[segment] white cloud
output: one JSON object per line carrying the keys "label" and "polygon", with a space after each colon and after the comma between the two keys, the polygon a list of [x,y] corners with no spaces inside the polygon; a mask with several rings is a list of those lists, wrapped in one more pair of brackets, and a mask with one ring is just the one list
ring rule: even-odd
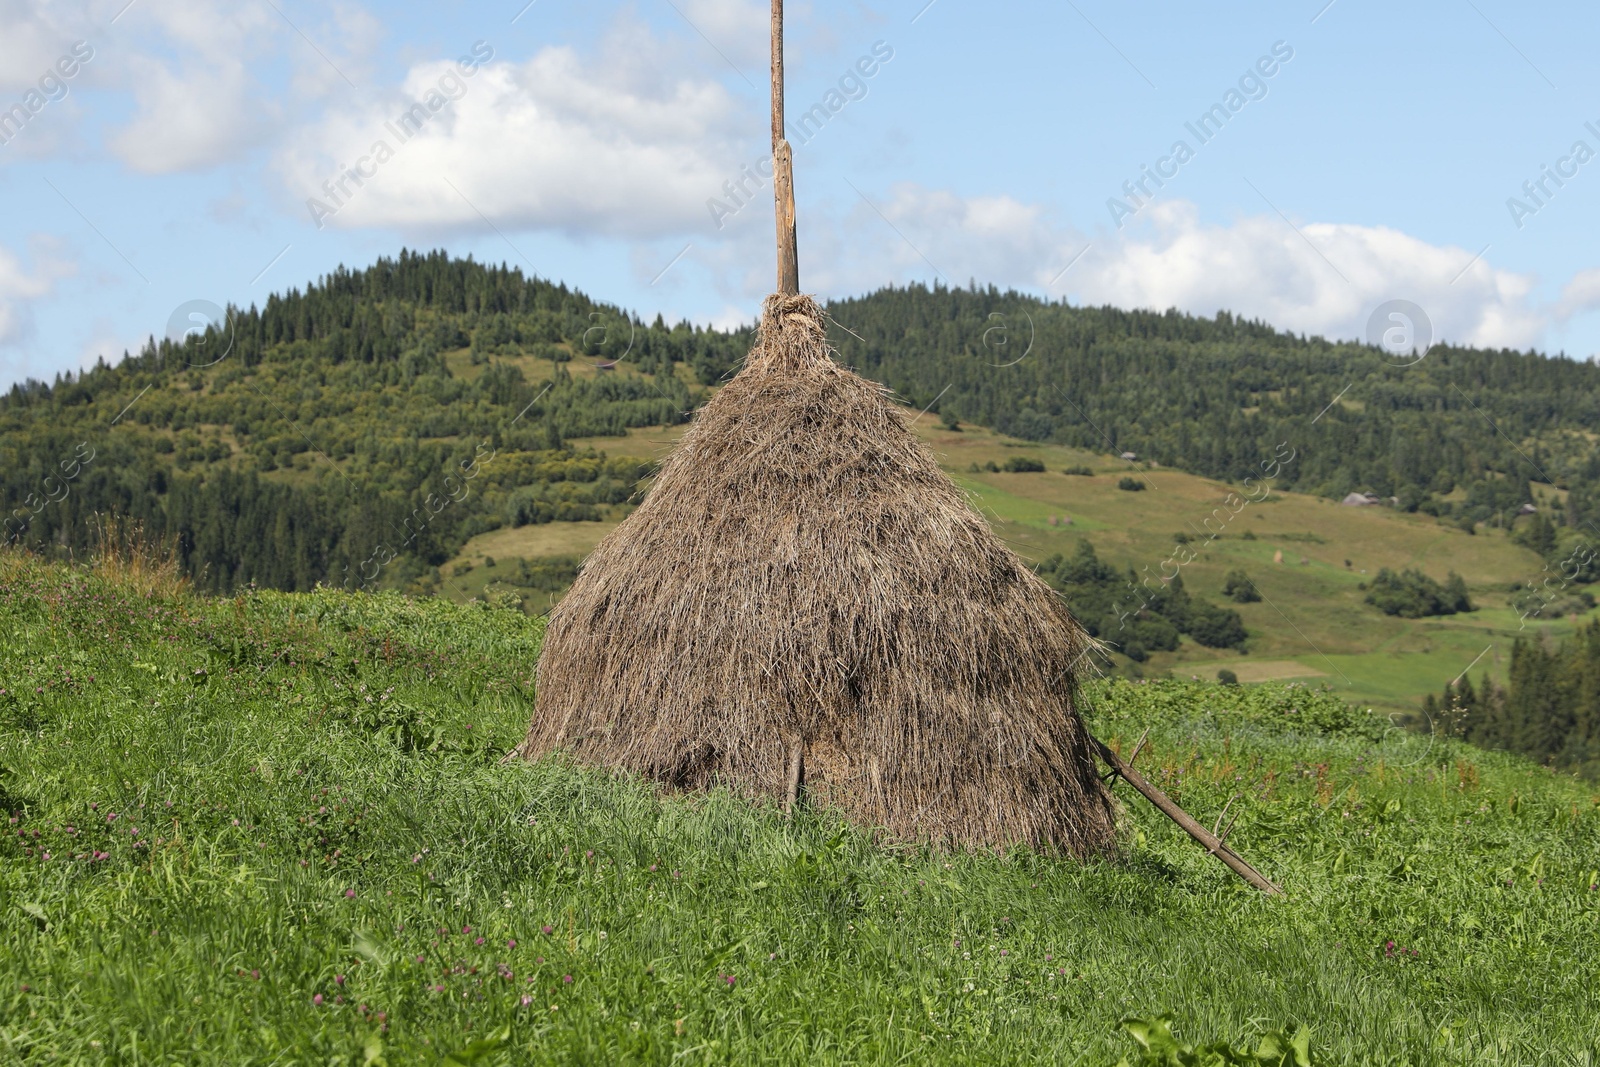
{"label": "white cloud", "polygon": [[157,59],[137,55],[126,60],[134,78],[135,117],[111,139],[111,148],[132,168],[145,173],[158,174],[201,169],[227,161],[249,146],[259,135],[264,118],[259,107],[250,106],[251,82],[242,63],[223,57],[212,63],[189,63],[174,71]]}
{"label": "white cloud", "polygon": [[1593,268],[1579,272],[1573,277],[1563,289],[1562,295],[1557,307],[1557,313],[1563,319],[1582,313],[1600,310],[1600,268]]}
{"label": "white cloud", "polygon": [[[1433,245],[1391,228],[1338,223],[1305,223],[1295,230],[1276,215],[1243,216],[1227,224],[1203,223],[1194,204],[1179,200],[1150,206],[1122,235],[1090,234],[1056,222],[1044,208],[1005,197],[966,197],[903,183],[869,204],[854,203],[843,219],[823,217],[807,229],[802,270],[806,287],[829,293],[849,293],[937,273],[950,284],[963,285],[970,279],[1037,290],[1082,304],[1182,310],[1207,316],[1224,309],[1287,330],[1336,338],[1360,338],[1371,311],[1389,299],[1413,300],[1430,315],[1436,340],[1495,347],[1527,348],[1542,341],[1554,310],[1533,300],[1534,277],[1495,268],[1465,248]],[[1569,285],[1569,303],[1600,305],[1600,274]],[[1063,276],[1061,272],[1087,246],[1087,252]]]}
{"label": "white cloud", "polygon": [[[131,113],[109,134],[106,147],[134,170],[155,174],[204,169],[233,159],[263,137],[282,109],[263,77],[282,41],[295,33],[264,4],[232,5],[219,0],[175,0],[128,4],[123,0],[0,0],[0,101],[34,88],[58,60],[76,52],[80,68],[51,94],[49,104],[29,124],[27,142],[18,150],[34,156],[58,153],[81,115],[75,95],[88,86],[116,91],[132,101]],[[370,35],[359,9],[333,8],[334,37],[359,40]]]}
{"label": "white cloud", "polygon": [[21,258],[5,246],[0,245],[0,346],[16,345],[28,339],[33,329],[32,302],[51,295],[57,281],[74,273],[77,268],[54,239],[37,236],[30,241],[31,265],[25,266]]}
{"label": "white cloud", "polygon": [[[730,304],[724,305],[721,310],[711,315],[707,324],[714,329],[729,331],[757,324],[759,317],[759,309],[753,306],[745,307]],[[670,322],[676,324],[677,318]]]}
{"label": "white cloud", "polygon": [[1435,339],[1493,347],[1527,347],[1541,340],[1549,314],[1531,301],[1534,277],[1494,268],[1465,248],[1433,245],[1391,228],[1338,223],[1305,223],[1297,231],[1275,215],[1245,216],[1228,225],[1201,223],[1194,205],[1180,201],[1151,208],[1151,222],[1122,239],[1099,237],[1068,287],[1087,301],[1163,309],[1174,306],[1206,315],[1223,308],[1285,329],[1337,338],[1361,337],[1372,309],[1391,299],[1407,299],[1421,306],[1433,322]]}
{"label": "white cloud", "polygon": [[253,72],[274,49],[276,36],[288,28],[272,21],[272,11],[259,5],[224,6],[215,0],[170,0],[162,4],[134,6],[118,21],[125,35],[138,43],[109,53],[107,65],[114,67],[116,80],[130,89],[135,105],[134,116],[110,138],[110,148],[129,166],[144,173],[159,174],[205,169],[232,160],[255,144],[275,120],[279,109]]}
{"label": "white cloud", "polygon": [[[452,60],[413,65],[399,91],[384,103],[336,106],[282,150],[276,162],[293,196],[317,198],[337,211],[326,223],[342,227],[392,226],[415,232],[454,227],[484,228],[483,216],[503,228],[542,228],[582,236],[648,237],[706,227],[706,198],[716,195],[739,157],[735,135],[758,130],[726,88],[701,72],[672,72],[669,51],[637,24],[620,22],[591,57],[565,46],[545,48],[520,65],[492,59],[464,78]],[[376,151],[379,141],[395,154],[387,162],[366,161],[370,177],[334,198],[322,184]],[[414,136],[397,137],[398,117],[431,94],[437,108]]]}
{"label": "white cloud", "polygon": [[38,80],[79,37],[86,14],[81,5],[58,5],[41,3],[36,0],[0,0],[0,26],[5,29],[0,35],[0,91],[13,94],[36,86]]}
{"label": "white cloud", "polygon": [[386,32],[383,22],[360,4],[340,0],[326,9],[328,23],[300,26],[316,43],[296,35],[289,42],[287,51],[295,67],[293,90],[302,101],[318,101],[331,93],[344,94],[368,84],[373,78],[371,63]]}
{"label": "white cloud", "polygon": [[[769,75],[770,43],[770,4],[762,0],[671,0],[686,26],[683,40],[693,49],[704,52],[704,62],[731,65],[765,94]],[[832,57],[841,48],[871,40],[890,19],[865,4],[832,5],[821,15],[809,0],[788,0],[785,13],[785,64],[791,93],[802,92],[814,76],[826,76],[835,61]]]}
{"label": "white cloud", "polygon": [[[231,5],[219,0],[166,0],[128,5],[124,0],[79,0],[56,4],[43,0],[0,0],[0,89],[8,97],[36,86],[52,65],[82,41],[89,56],[64,86],[67,101],[53,96],[47,110],[32,119],[23,151],[34,156],[59,152],[80,115],[74,95],[88,85],[120,91],[132,99],[133,111],[107,139],[110,150],[135,170],[153,174],[202,169],[233,159],[258,140],[276,117],[279,106],[256,71],[270,67],[269,58],[290,30],[264,5]],[[361,35],[360,18],[334,11],[335,21],[350,35]]]}
{"label": "white cloud", "polygon": [[[971,278],[1003,284],[1029,284],[1055,257],[1066,236],[1051,224],[1044,209],[1006,196],[962,197],[947,191],[926,189],[911,183],[899,183],[884,197],[864,188],[842,223],[808,228],[808,243],[818,245],[812,274],[820,286],[849,290],[875,287],[903,275],[927,277],[931,271],[948,284],[963,285]],[[859,249],[862,239],[883,244],[885,253],[876,257]]]}
{"label": "white cloud", "polygon": [[73,147],[80,113],[78,91],[95,76],[94,28],[85,3],[48,3],[37,0],[0,0],[0,145],[0,166],[65,154]]}
{"label": "white cloud", "polygon": [[[676,0],[680,12],[696,33],[696,39],[703,36],[722,58],[740,68],[746,77],[764,86],[770,52],[770,6],[743,0]],[[799,19],[792,4],[786,20],[791,28]]]}
{"label": "white cloud", "polygon": [[108,316],[96,316],[78,349],[77,366],[80,371],[90,370],[101,360],[113,365],[119,362],[126,353],[139,351],[149,335],[148,331],[136,336],[130,336],[119,330]]}
{"label": "white cloud", "polygon": [[[964,197],[901,182],[884,196],[862,188],[869,201],[855,197],[846,205],[820,200],[807,200],[798,207],[800,277],[806,291],[827,296],[852,295],[917,278],[964,286],[970,277],[984,283],[1037,287],[1030,266],[1053,261],[1066,237],[1049,224],[1046,210],[1005,196]],[[723,298],[755,304],[775,283],[774,222],[771,182],[756,189],[719,232],[702,221],[691,253],[685,258],[707,272]],[[642,268],[651,263],[658,270],[682,246],[661,242],[647,255],[635,256],[635,276],[647,281],[654,272]],[[686,269],[680,264],[669,278]]]}

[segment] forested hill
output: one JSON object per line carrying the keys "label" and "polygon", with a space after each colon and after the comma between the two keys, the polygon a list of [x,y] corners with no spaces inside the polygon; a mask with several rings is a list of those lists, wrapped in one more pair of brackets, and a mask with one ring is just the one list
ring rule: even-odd
{"label": "forested hill", "polygon": [[566,287],[446,255],[405,253],[360,272],[338,271],[305,290],[273,295],[261,309],[229,309],[222,326],[178,343],[152,341],[136,356],[48,385],[30,382],[0,400],[0,537],[40,548],[82,549],[93,538],[91,515],[115,512],[142,526],[144,536],[177,544],[182,565],[204,590],[227,591],[247,583],[301,591],[315,585],[430,587],[434,567],[474,533],[507,524],[598,519],[628,505],[647,466],[569,448],[565,439],[683,421],[706,392],[748,350],[749,334],[641,323]]}
{"label": "forested hill", "polygon": [[845,362],[884,382],[917,407],[936,401],[932,410],[1014,436],[1123,453],[1211,477],[1237,479],[1257,475],[1282,441],[1298,453],[1275,484],[1336,498],[1357,490],[1400,499],[1403,507],[1490,522],[1530,500],[1530,479],[1572,488],[1573,522],[1600,520],[1600,462],[1591,443],[1600,424],[1600,369],[1592,364],[1534,354],[1435,345],[1418,363],[1399,367],[1375,347],[1299,337],[1221,311],[1216,318],[1052,304],[1013,292],[912,287],[832,303],[835,341]]}
{"label": "forested hill", "polygon": [[[649,466],[571,448],[567,440],[681,421],[739,364],[752,334],[646,322],[567,287],[439,253],[405,253],[361,271],[340,270],[308,288],[270,297],[263,308],[230,309],[225,325],[177,344],[162,340],[112,367],[13,388],[0,401],[0,537],[41,548],[82,549],[90,541],[92,514],[118,512],[177,545],[183,565],[203,589],[226,591],[248,582],[294,590],[327,583],[436,588],[434,568],[474,534],[503,525],[613,517],[629,509]],[[1543,527],[1541,548],[1554,553],[1600,516],[1600,465],[1589,434],[1600,422],[1600,369],[1565,359],[1437,346],[1416,366],[1393,366],[1374,348],[1297,337],[1222,313],[1216,318],[1066,307],[1008,291],[911,286],[831,304],[839,358],[948,420],[988,424],[1008,434],[1120,452],[1209,476],[1240,479],[1293,448],[1276,484],[1331,496],[1366,490],[1459,523],[1500,521],[1530,499],[1542,477],[1570,490],[1559,531]]]}

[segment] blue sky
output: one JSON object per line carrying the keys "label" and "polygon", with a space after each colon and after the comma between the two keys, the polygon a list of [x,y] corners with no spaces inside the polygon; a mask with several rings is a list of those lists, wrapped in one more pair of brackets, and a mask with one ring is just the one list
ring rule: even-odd
{"label": "blue sky", "polygon": [[[1600,10],[1571,2],[1532,9],[1506,1],[1239,3],[1217,11],[1180,3],[789,2],[789,116],[814,116],[795,140],[802,287],[829,297],[862,292],[892,281],[994,282],[1080,303],[1237,312],[1301,332],[1357,338],[1380,303],[1409,299],[1427,313],[1435,339],[1593,356],[1600,345],[1600,69],[1592,57]],[[88,366],[165,332],[174,310],[193,300],[246,305],[344,264],[358,267],[407,245],[508,262],[650,315],[726,324],[751,320],[773,277],[771,186],[740,174],[767,157],[766,6],[732,0],[371,5],[270,0],[145,0],[78,3],[0,0],[0,110],[0,320],[0,384]]]}

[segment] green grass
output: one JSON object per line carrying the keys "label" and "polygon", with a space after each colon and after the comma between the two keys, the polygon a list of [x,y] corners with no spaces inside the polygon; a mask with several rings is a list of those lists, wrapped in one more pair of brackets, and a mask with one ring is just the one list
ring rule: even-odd
{"label": "green grass", "polygon": [[442,1063],[449,1052],[482,1063],[1114,1063],[1134,1047],[1118,1020],[1172,1011],[1183,1042],[1251,1041],[1264,1031],[1309,1026],[1317,1064],[1593,1064],[1600,1053],[1600,802],[1579,784],[1508,757],[1402,731],[1307,686],[1115,682],[1095,687],[1094,729],[1124,751],[1148,727],[1152,741],[1139,765],[1208,826],[1235,793],[1233,844],[1288,889],[1286,900],[1257,895],[1136,798],[1126,796],[1127,856],[1092,866],[1025,853],[947,855],[875,841],[822,810],[795,818],[723,795],[660,798],[649,786],[562,764],[500,764],[527,724],[540,623],[507,610],[389,596],[261,593],[210,601],[0,553],[0,807],[15,813],[0,851],[0,1061],[131,1064]]}

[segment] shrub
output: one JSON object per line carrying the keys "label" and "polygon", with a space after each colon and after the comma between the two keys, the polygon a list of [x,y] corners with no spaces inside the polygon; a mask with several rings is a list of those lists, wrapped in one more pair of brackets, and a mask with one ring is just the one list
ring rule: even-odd
{"label": "shrub", "polygon": [[540,592],[550,592],[564,590],[575,580],[584,558],[573,554],[532,559],[523,559],[519,561],[514,581],[517,586]]}
{"label": "shrub", "polygon": [[1124,476],[1119,481],[1117,487],[1119,490],[1130,491],[1143,491],[1146,487],[1144,483],[1140,480],[1129,476]]}
{"label": "shrub", "polygon": [[1242,647],[1247,635],[1237,612],[1190,598],[1180,574],[1167,583],[1145,585],[1132,570],[1122,571],[1100,560],[1091,543],[1083,539],[1073,557],[1053,556],[1035,568],[1064,598],[1092,636],[1137,661],[1153,651],[1176,651],[1185,632],[1206,647]]}
{"label": "shrub", "polygon": [[1224,685],[1238,685],[1238,679],[1237,674],[1228,668],[1218,669],[1217,678],[1220,683]]}
{"label": "shrub", "polygon": [[1527,586],[1517,585],[1507,603],[1524,618],[1556,619],[1565,615],[1586,613],[1595,606],[1595,596],[1586,590],[1579,590],[1574,594],[1561,589],[1552,593],[1536,588],[1530,582]]}
{"label": "shrub", "polygon": [[1092,477],[1094,473],[1092,469],[1085,465],[1073,465],[1062,468],[1061,473],[1065,475],[1080,476],[1088,476]]}
{"label": "shrub", "polygon": [[1186,629],[1189,635],[1201,645],[1214,648],[1238,648],[1244,645],[1247,635],[1240,617],[1236,611],[1216,606],[1203,601],[1195,600],[1189,606]]}
{"label": "shrub", "polygon": [[1227,573],[1222,593],[1237,602],[1242,603],[1258,602],[1262,599],[1253,582],[1242,569],[1234,569]]}
{"label": "shrub", "polygon": [[1007,472],[1042,472],[1046,470],[1042,461],[1029,457],[1017,456],[1007,458],[1001,469]]}
{"label": "shrub", "polygon": [[1179,647],[1180,629],[1169,618],[1146,611],[1142,611],[1117,629],[1105,628],[1108,634],[1107,643],[1114,647],[1121,645],[1123,653],[1137,660],[1142,660],[1144,655],[1135,655],[1129,650],[1137,647],[1142,653],[1152,651],[1174,651]]}
{"label": "shrub", "polygon": [[1470,600],[1464,580],[1453,571],[1443,585],[1417,570],[1408,568],[1398,574],[1384,567],[1370,583],[1365,601],[1377,607],[1386,614],[1409,618],[1446,615],[1477,610]]}

